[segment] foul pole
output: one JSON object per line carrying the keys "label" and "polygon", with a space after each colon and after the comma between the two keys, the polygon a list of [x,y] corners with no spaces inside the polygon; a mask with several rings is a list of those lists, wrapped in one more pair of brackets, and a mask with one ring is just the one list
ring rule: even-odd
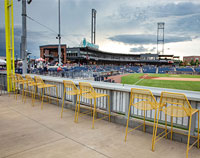
{"label": "foul pole", "polygon": [[12,91],[13,88],[10,79],[10,74],[15,74],[15,66],[14,49],[14,27],[13,10],[13,0],[5,0],[5,32],[6,50],[6,55],[7,73],[7,90],[8,92]]}

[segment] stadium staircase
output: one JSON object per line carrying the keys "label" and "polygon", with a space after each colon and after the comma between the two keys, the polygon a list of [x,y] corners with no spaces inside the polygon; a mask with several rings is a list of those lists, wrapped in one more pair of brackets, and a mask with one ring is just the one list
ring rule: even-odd
{"label": "stadium staircase", "polygon": [[195,69],[192,67],[193,72],[195,72]]}
{"label": "stadium staircase", "polygon": [[140,71],[142,74],[143,72],[143,68],[141,66]]}
{"label": "stadium staircase", "polygon": [[174,71],[176,71],[176,68],[174,66]]}
{"label": "stadium staircase", "polygon": [[156,74],[158,74],[158,66],[156,69]]}

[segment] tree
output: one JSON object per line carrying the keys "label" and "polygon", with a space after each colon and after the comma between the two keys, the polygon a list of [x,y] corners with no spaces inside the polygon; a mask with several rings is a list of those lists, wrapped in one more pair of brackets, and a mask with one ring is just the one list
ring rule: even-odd
{"label": "tree", "polygon": [[186,61],[184,61],[183,66],[187,66],[188,64],[188,62]]}
{"label": "tree", "polygon": [[190,63],[191,66],[195,65],[195,63],[193,59],[192,59]]}
{"label": "tree", "polygon": [[182,59],[179,63],[179,66],[183,66],[183,62]]}
{"label": "tree", "polygon": [[199,66],[199,61],[200,60],[196,59],[195,64],[197,66]]}

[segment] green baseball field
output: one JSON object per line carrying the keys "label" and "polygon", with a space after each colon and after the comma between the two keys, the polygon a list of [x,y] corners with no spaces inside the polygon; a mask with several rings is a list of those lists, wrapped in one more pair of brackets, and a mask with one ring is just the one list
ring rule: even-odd
{"label": "green baseball field", "polygon": [[134,73],[136,74],[132,74],[125,76],[124,75],[121,79],[121,83],[126,84],[138,85],[145,86],[156,87],[165,88],[176,89],[185,90],[196,91],[200,91],[200,75],[185,75],[167,74],[144,74],[138,73],[140,74]]}

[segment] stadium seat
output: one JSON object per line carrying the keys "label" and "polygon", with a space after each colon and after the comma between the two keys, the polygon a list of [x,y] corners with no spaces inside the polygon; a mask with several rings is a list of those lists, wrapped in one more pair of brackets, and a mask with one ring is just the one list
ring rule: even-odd
{"label": "stadium seat", "polygon": [[200,72],[200,67],[193,68],[195,69],[195,72]]}
{"label": "stadium seat", "polygon": [[[171,133],[170,138],[172,140],[174,130],[173,132],[173,117],[180,117],[178,118],[185,117],[189,117],[189,122],[188,137],[186,153],[186,158],[188,158],[188,153],[192,146],[196,144],[197,142],[197,146],[199,149],[199,110],[197,109],[193,109],[190,104],[187,98],[184,94],[179,93],[163,92],[161,94],[160,100],[160,104],[158,112],[156,126],[155,125],[155,130],[152,141],[152,149],[154,152],[155,144],[155,143],[159,141],[161,138],[166,137],[167,139],[167,135]],[[197,139],[190,147],[190,132],[191,128],[192,116],[196,114],[197,113],[198,115],[198,125],[197,136],[192,136],[197,138]],[[160,112],[163,112],[165,115],[165,127],[164,131],[157,135],[158,121]],[[169,131],[167,131],[167,116],[170,116],[171,118],[171,130]]]}
{"label": "stadium seat", "polygon": [[130,66],[130,71],[131,69],[134,73],[135,72],[139,73],[140,71],[140,67],[136,66],[132,66],[131,68]]}
{"label": "stadium seat", "polygon": [[[110,98],[108,94],[97,93],[91,85],[90,83],[85,82],[81,82],[79,83],[80,91],[79,100],[78,109],[76,111],[77,114],[76,115],[77,119],[76,117],[76,122],[78,122],[78,119],[80,111],[80,97],[82,97],[90,100],[91,106],[91,114],[93,111],[93,119],[92,128],[94,128],[94,123],[95,121],[104,119],[108,117],[110,122],[110,102],[109,100]],[[107,97],[108,101],[108,105],[109,113],[105,115],[109,115],[108,116],[102,117],[98,119],[95,120],[95,114],[97,118],[97,112],[99,113],[106,114],[104,113],[99,110],[97,110],[96,103],[97,99],[102,97]],[[94,100],[94,104],[92,108],[92,100]]]}
{"label": "stadium seat", "polygon": [[143,73],[156,73],[156,67],[154,66],[144,66],[143,69]]}
{"label": "stadium seat", "polygon": [[170,71],[174,71],[174,68],[172,67],[158,67],[158,72],[159,74],[163,74],[169,72]]}
{"label": "stadium seat", "polygon": [[181,71],[184,72],[193,72],[193,69],[190,67],[184,67],[180,68],[176,68],[176,71],[180,71],[181,73]]}
{"label": "stadium seat", "polygon": [[[144,89],[132,88],[131,91],[130,101],[129,105],[128,116],[126,127],[125,142],[127,139],[127,134],[132,131],[133,131],[138,128],[142,126],[143,126],[143,130],[144,132],[146,131],[145,126],[146,111],[153,110],[155,110],[154,119],[154,126],[155,128],[156,112],[158,107],[159,107],[157,102],[155,98],[150,90]],[[140,125],[130,130],[128,130],[129,120],[131,116],[131,107],[134,107],[139,110],[142,110],[144,115],[143,119],[143,123]],[[153,129],[153,135],[154,133],[154,127]]]}
{"label": "stadium seat", "polygon": [[[35,81],[37,85],[37,88],[42,90],[42,95],[40,92],[40,97],[42,98],[41,109],[43,109],[43,104],[45,89],[46,91],[49,87],[49,92],[51,87],[52,89],[53,87],[56,88],[56,98],[52,98],[52,99],[56,99],[57,101],[57,105],[59,106],[58,94],[58,90],[56,85],[49,84],[45,84],[43,80],[38,76],[33,77],[35,78]],[[46,94],[46,96],[49,100],[50,102],[50,96],[47,96]]]}

